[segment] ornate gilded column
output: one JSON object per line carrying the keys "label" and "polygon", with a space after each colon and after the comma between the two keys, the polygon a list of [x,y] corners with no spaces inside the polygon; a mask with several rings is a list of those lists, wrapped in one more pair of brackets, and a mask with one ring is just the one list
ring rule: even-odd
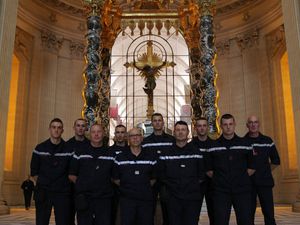
{"label": "ornate gilded column", "polygon": [[101,55],[102,68],[101,72],[100,81],[100,85],[98,96],[99,94],[99,104],[100,110],[99,114],[101,115],[101,122],[105,131],[106,136],[108,139],[109,135],[109,125],[110,119],[109,115],[110,97],[110,78],[111,80],[110,74],[110,70],[111,50],[108,48],[102,48]]}
{"label": "ornate gilded column", "polygon": [[86,64],[83,75],[85,83],[83,91],[84,105],[82,112],[82,116],[88,121],[89,128],[93,123],[97,122],[102,123],[100,112],[101,104],[99,97],[99,95],[101,88],[101,74],[102,66],[100,53],[101,51],[101,41],[100,37],[102,29],[101,19],[101,15],[100,13],[102,5],[102,0],[83,0],[87,15],[87,32],[86,36],[87,45],[85,49],[84,56]]}
{"label": "ornate gilded column", "polygon": [[208,119],[209,132],[212,137],[217,137],[220,131],[219,130],[218,121],[219,111],[217,106],[218,92],[216,85],[217,72],[215,68],[216,48],[214,43],[215,39],[213,25],[213,21],[216,9],[216,0],[198,0],[197,2],[199,9],[199,25],[200,39],[199,43],[200,53],[199,69],[200,75],[200,89],[199,89],[201,97],[200,109],[194,109],[195,113],[194,114],[195,116],[200,114]]}

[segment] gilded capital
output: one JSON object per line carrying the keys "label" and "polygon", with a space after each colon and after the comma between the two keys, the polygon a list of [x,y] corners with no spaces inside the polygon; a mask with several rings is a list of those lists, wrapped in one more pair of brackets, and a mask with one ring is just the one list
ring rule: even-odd
{"label": "gilded capital", "polygon": [[94,16],[99,15],[99,13],[101,9],[102,5],[103,5],[105,0],[82,0],[83,6],[84,4],[86,14],[89,16]]}
{"label": "gilded capital", "polygon": [[196,0],[197,4],[199,8],[200,17],[201,16],[214,16],[216,12],[216,0]]}

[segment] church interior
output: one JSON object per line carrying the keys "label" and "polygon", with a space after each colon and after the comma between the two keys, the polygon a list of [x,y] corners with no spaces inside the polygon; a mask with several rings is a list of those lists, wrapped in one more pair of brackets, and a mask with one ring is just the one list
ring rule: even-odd
{"label": "church interior", "polygon": [[[130,128],[139,124],[145,125],[154,111],[164,115],[166,131],[171,133],[175,122],[183,119],[192,127],[193,119],[200,115],[209,117],[211,136],[219,135],[218,117],[226,112],[234,115],[237,123],[236,132],[242,137],[247,131],[246,122],[248,115],[257,115],[260,119],[262,132],[272,138],[276,144],[282,161],[281,166],[274,171],[275,186],[273,190],[275,203],[290,204],[294,212],[300,212],[299,164],[300,160],[300,62],[300,2],[296,0],[89,0],[1,0],[0,5],[0,105],[1,109],[0,120],[0,215],[9,212],[9,207],[24,204],[20,184],[27,177],[33,148],[40,142],[49,136],[48,129],[49,121],[56,116],[64,121],[64,139],[69,139],[73,134],[73,121],[82,116],[91,121],[99,120],[104,124],[108,137],[112,139],[115,125],[122,123]],[[94,64],[100,75],[93,81],[91,68]],[[206,71],[211,76],[209,83],[201,82]],[[100,20],[100,24],[95,23],[95,18]],[[97,96],[90,96],[96,90]]]}

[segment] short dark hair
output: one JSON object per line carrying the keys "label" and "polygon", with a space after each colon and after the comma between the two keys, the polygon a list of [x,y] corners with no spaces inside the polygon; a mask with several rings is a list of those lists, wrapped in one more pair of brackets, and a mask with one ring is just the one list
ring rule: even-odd
{"label": "short dark hair", "polygon": [[63,127],[63,123],[61,119],[59,118],[55,118],[51,120],[49,124],[49,128],[50,128],[52,123],[57,122],[62,124]]}
{"label": "short dark hair", "polygon": [[77,121],[85,121],[83,122],[87,123],[87,120],[83,118],[79,118],[75,120],[74,123],[74,127],[76,125]]}
{"label": "short dark hair", "polygon": [[115,129],[116,130],[118,128],[124,128],[126,131],[127,128],[122,124],[120,124],[116,126]]}
{"label": "short dark hair", "polygon": [[178,125],[183,125],[187,126],[188,129],[188,124],[184,121],[180,121],[182,120],[178,121],[175,123],[174,128]]}
{"label": "short dark hair", "polygon": [[163,120],[163,117],[161,113],[154,113],[153,115],[152,113],[151,120],[152,121],[155,116],[160,116]]}
{"label": "short dark hair", "polygon": [[222,125],[222,120],[225,119],[233,119],[234,122],[235,120],[235,119],[233,115],[226,113],[228,114],[223,114],[220,120],[220,121]]}

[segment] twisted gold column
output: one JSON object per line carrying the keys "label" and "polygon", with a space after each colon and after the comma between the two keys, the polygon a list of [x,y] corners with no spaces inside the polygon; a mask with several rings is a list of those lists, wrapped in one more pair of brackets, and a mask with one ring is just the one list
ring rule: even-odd
{"label": "twisted gold column", "polygon": [[83,0],[87,15],[87,34],[85,35],[87,43],[84,54],[86,64],[83,75],[85,83],[82,93],[84,100],[84,106],[82,111],[82,115],[88,122],[89,127],[94,123],[101,122],[100,109],[101,102],[99,100],[99,95],[101,88],[101,76],[100,76],[102,68],[101,58],[100,54],[101,50],[101,41],[100,37],[102,29],[101,19],[101,15],[100,13],[102,5],[102,0]]}
{"label": "twisted gold column", "polygon": [[201,109],[200,111],[202,116],[206,117],[208,121],[209,132],[212,137],[216,137],[219,135],[220,131],[218,124],[218,120],[219,112],[217,105],[218,95],[216,84],[217,73],[215,67],[216,49],[214,41],[215,37],[213,27],[213,22],[214,16],[216,9],[216,0],[198,0],[197,4],[199,8],[199,26],[200,38],[199,42],[200,54],[199,68],[200,80],[199,89],[201,97],[201,104],[200,102]]}

